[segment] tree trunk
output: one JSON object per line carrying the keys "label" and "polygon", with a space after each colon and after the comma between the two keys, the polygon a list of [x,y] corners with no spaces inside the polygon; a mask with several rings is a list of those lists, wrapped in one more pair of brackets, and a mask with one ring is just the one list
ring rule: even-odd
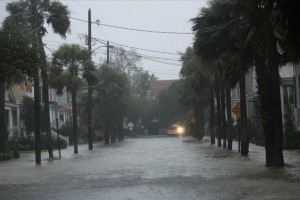
{"label": "tree trunk", "polygon": [[240,109],[241,117],[240,115],[241,131],[241,155],[244,156],[248,156],[249,148],[249,138],[247,128],[247,107],[246,100],[245,75],[241,75],[239,80],[240,92]]}
{"label": "tree trunk", "polygon": [[279,167],[284,166],[283,149],[283,138],[282,115],[281,107],[280,90],[280,85],[279,64],[277,53],[277,45],[276,40],[271,30],[270,29],[265,40],[266,44],[266,48],[263,50],[266,50],[264,57],[257,57],[256,62],[257,64],[256,69],[258,88],[258,93],[260,102],[263,131],[265,135],[266,163],[266,166],[274,166]]}
{"label": "tree trunk", "polygon": [[40,128],[40,96],[39,77],[39,71],[37,66],[34,73],[34,98],[35,116],[35,152],[36,164],[41,164],[41,147]]}
{"label": "tree trunk", "polygon": [[118,124],[118,141],[120,141],[124,140],[123,133],[123,120],[122,119],[124,118],[120,118]]}
{"label": "tree trunk", "polygon": [[44,49],[42,45],[42,41],[40,38],[40,43],[39,43],[41,55],[42,62],[41,69],[41,73],[43,84],[43,91],[44,111],[44,115],[46,138],[46,143],[48,151],[49,157],[50,159],[54,158],[53,154],[52,141],[51,133],[50,120],[49,101],[49,87],[48,76],[46,59],[46,55]]}
{"label": "tree trunk", "polygon": [[93,89],[91,88],[91,84],[87,84],[89,85],[88,89],[88,93],[87,108],[87,118],[88,122],[87,120],[88,132],[88,136],[89,150],[92,150],[93,148],[93,137],[92,120],[92,97]]}
{"label": "tree trunk", "polygon": [[104,122],[105,120],[104,129],[104,141],[105,145],[108,145],[109,143],[109,116],[108,111],[106,111],[105,116]]}
{"label": "tree trunk", "polygon": [[5,116],[6,116],[5,111],[5,82],[0,82],[0,117],[1,115],[0,120],[0,152],[4,152],[5,150],[5,144],[8,138],[8,132],[7,130]]}
{"label": "tree trunk", "polygon": [[232,122],[231,105],[231,89],[229,84],[226,84],[226,103],[227,119],[227,134],[228,146],[228,150],[232,150],[232,143],[233,139],[232,134]]}
{"label": "tree trunk", "polygon": [[227,143],[226,139],[227,139],[226,123],[225,108],[225,84],[224,79],[223,66],[219,64],[220,83],[220,87],[221,101],[221,115],[222,131],[221,130],[222,134],[221,133],[223,140],[223,148],[226,148],[227,144],[225,143]]}
{"label": "tree trunk", "polygon": [[204,109],[202,105],[200,105],[199,108],[199,117],[200,115],[199,119],[200,117],[199,126],[199,139],[202,140],[205,134],[203,133],[205,133],[204,120]]}
{"label": "tree trunk", "polygon": [[280,97],[279,78],[278,67],[273,66],[271,69],[267,70],[267,67],[263,66],[257,66],[256,72],[257,72],[258,89],[259,97],[261,105],[261,113],[263,130],[265,135],[266,162],[266,166],[283,166],[284,162],[282,148],[283,148],[282,115]]}
{"label": "tree trunk", "polygon": [[219,79],[217,75],[216,76],[216,93],[217,109],[217,135],[218,143],[218,147],[221,147],[222,146],[221,141],[221,133],[222,129],[221,116],[221,112],[220,95],[220,88]]}
{"label": "tree trunk", "polygon": [[74,153],[77,154],[78,154],[78,135],[77,130],[78,132],[77,117],[77,102],[76,98],[77,94],[77,90],[76,88],[72,88],[72,106],[73,122],[73,135],[74,149]]}
{"label": "tree trunk", "polygon": [[211,144],[215,144],[215,133],[214,126],[215,128],[214,119],[214,105],[215,107],[214,103],[214,99],[213,90],[212,88],[210,91],[210,113],[209,122],[210,132],[211,140]]}
{"label": "tree trunk", "polygon": [[202,120],[200,114],[200,110],[198,106],[196,105],[194,105],[194,109],[195,121],[195,130],[194,137],[199,138],[197,139],[202,139],[200,135],[201,123],[200,125],[201,121],[199,120]]}

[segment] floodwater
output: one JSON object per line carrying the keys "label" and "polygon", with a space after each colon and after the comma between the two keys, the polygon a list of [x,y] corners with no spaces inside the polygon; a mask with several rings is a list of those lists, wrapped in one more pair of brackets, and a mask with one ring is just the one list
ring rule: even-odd
{"label": "floodwater", "polygon": [[125,139],[125,141],[105,146],[101,144],[96,144],[93,151],[87,151],[88,145],[79,145],[79,155],[74,155],[72,146],[62,152],[62,160],[47,161],[47,153],[42,153],[43,159],[41,166],[35,166],[34,154],[22,154],[20,159],[0,163],[0,200],[33,200],[52,199],[59,200],[72,199],[93,200],[97,199],[110,200],[160,200],[219,199],[245,199],[300,199],[300,152],[294,151],[284,151],[286,166],[283,168],[268,168],[264,166],[265,162],[264,147],[250,145],[250,157],[241,157],[237,151],[237,146],[234,142],[234,150],[230,151],[210,145],[209,140],[199,141],[188,137],[184,138],[170,137],[147,137],[145,138],[137,138]]}

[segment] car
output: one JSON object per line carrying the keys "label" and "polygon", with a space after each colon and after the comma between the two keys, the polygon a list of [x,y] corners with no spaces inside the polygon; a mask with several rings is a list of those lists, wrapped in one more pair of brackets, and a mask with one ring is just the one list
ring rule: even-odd
{"label": "car", "polygon": [[166,131],[168,136],[177,136],[181,137],[185,135],[185,126],[181,123],[178,122],[173,124],[168,128],[167,127],[167,131]]}

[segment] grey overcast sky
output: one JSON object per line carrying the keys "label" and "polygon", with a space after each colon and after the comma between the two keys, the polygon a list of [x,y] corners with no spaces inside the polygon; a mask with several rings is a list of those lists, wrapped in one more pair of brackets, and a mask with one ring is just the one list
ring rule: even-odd
{"label": "grey overcast sky", "polygon": [[[88,0],[60,0],[63,4],[68,5],[72,18],[87,20],[88,13],[88,9],[91,8],[92,18],[92,23],[99,19],[101,23],[111,25],[129,28],[170,32],[191,32],[191,24],[189,20],[197,15],[202,7],[207,6],[207,0],[175,0],[171,1],[159,0],[154,1],[138,0],[112,0],[108,1],[100,0],[96,1]],[[193,39],[193,34],[165,34],[141,32],[114,28],[93,24],[92,27],[92,37],[107,41],[108,39],[113,45],[118,46],[114,43],[144,49],[172,53],[184,52],[187,47],[192,45]],[[180,55],[157,53],[136,49],[136,52],[144,55],[156,57],[163,57],[165,60],[153,61],[143,58],[141,65],[144,69],[154,74],[161,80],[178,79],[181,66],[179,61],[172,61],[180,59]],[[51,28],[48,28],[48,33],[44,40],[45,45],[52,50],[56,50],[61,43],[76,43],[84,46],[84,39],[80,40],[79,35],[87,33],[87,23],[73,19],[71,19],[71,31],[65,40],[52,33]],[[95,52],[94,60],[97,64],[106,57],[106,47],[100,47]],[[5,7],[7,2],[11,2],[14,0],[0,0],[0,22],[2,22],[6,15]],[[102,45],[98,42],[91,47],[94,49]],[[49,56],[51,56],[51,52],[46,49]],[[124,47],[127,51],[131,48]]]}

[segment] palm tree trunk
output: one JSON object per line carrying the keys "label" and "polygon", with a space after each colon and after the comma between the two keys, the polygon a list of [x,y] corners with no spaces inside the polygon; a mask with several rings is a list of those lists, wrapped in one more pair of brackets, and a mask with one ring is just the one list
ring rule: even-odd
{"label": "palm tree trunk", "polygon": [[219,64],[220,83],[220,87],[221,101],[221,115],[222,129],[221,133],[223,140],[223,148],[226,148],[227,144],[225,143],[227,143],[226,139],[227,139],[226,123],[225,108],[225,84],[224,79],[223,66]]}
{"label": "palm tree trunk", "polygon": [[[258,88],[258,92],[261,108],[262,125],[265,136],[266,162],[266,166],[275,166],[279,167],[284,166],[283,149],[283,138],[282,115],[280,93],[280,80],[278,59],[277,52],[277,47],[276,40],[272,32],[269,30],[266,40],[266,47],[265,58],[258,57],[256,61],[257,64],[256,69]],[[268,62],[264,62],[267,58]]]}
{"label": "palm tree trunk", "polygon": [[34,73],[34,98],[35,116],[35,152],[36,164],[41,164],[41,146],[40,127],[40,96],[39,77],[39,71],[37,66]]}
{"label": "palm tree trunk", "polygon": [[51,133],[50,120],[49,101],[49,87],[48,76],[46,59],[46,55],[44,49],[42,45],[42,39],[40,38],[39,46],[40,46],[41,57],[42,61],[41,68],[41,73],[43,84],[42,90],[43,94],[44,108],[44,115],[46,138],[46,143],[48,151],[49,157],[50,159],[54,158],[53,154],[52,141]]}
{"label": "palm tree trunk", "polygon": [[228,136],[227,134],[228,144],[228,150],[232,150],[232,143],[233,139],[232,134],[232,122],[231,105],[231,89],[229,84],[226,84],[226,103],[227,119],[227,132]]}
{"label": "palm tree trunk", "polygon": [[88,123],[87,121],[88,129],[88,138],[89,146],[89,150],[92,150],[93,148],[93,138],[92,121],[92,97],[93,89],[92,89],[90,84],[89,83],[88,92],[87,109],[87,117]]}
{"label": "palm tree trunk", "polygon": [[118,124],[118,141],[122,141],[124,139],[123,134],[123,127],[122,129],[123,125],[123,121],[122,118],[120,118]]}
{"label": "palm tree trunk", "polygon": [[8,138],[8,134],[5,119],[5,82],[0,82],[0,114],[1,118],[0,123],[0,152],[4,152],[5,150],[5,144]]}
{"label": "palm tree trunk", "polygon": [[240,102],[241,112],[240,110],[241,116],[240,115],[241,119],[241,154],[243,156],[248,156],[249,148],[249,138],[247,130],[247,109],[246,100],[245,75],[241,75],[239,80],[240,92]]}
{"label": "palm tree trunk", "polygon": [[204,109],[202,105],[200,105],[199,108],[199,119],[200,117],[199,124],[199,139],[202,140],[204,136],[205,129],[204,124]]}
{"label": "palm tree trunk", "polygon": [[77,129],[78,131],[77,125],[78,127],[77,122],[77,102],[76,98],[77,94],[77,90],[74,86],[72,89],[72,106],[73,122],[73,135],[74,149],[74,153],[77,154],[78,154],[78,136]]}
{"label": "palm tree trunk", "polygon": [[222,129],[221,116],[221,112],[220,95],[220,85],[218,75],[214,75],[217,77],[215,77],[216,83],[216,93],[217,109],[217,135],[218,143],[218,147],[221,147],[222,146],[221,141],[221,133]]}
{"label": "palm tree trunk", "polygon": [[210,92],[210,111],[209,122],[210,132],[211,140],[211,144],[215,144],[215,133],[214,126],[215,128],[214,120],[214,116],[215,118],[214,113],[215,115],[214,110],[215,105],[214,104],[214,100],[213,89],[211,89]]}

